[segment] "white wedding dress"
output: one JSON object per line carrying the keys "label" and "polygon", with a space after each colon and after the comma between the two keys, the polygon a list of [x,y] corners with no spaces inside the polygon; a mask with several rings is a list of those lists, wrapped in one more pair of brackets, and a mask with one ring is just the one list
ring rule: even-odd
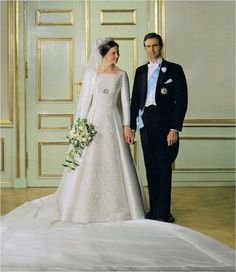
{"label": "white wedding dress", "polygon": [[125,142],[123,130],[123,125],[129,125],[130,118],[129,88],[127,74],[122,71],[115,74],[103,73],[98,73],[96,80],[96,87],[92,94],[88,102],[89,107],[87,115],[87,119],[94,124],[97,131],[94,141],[86,148],[79,163],[81,164],[75,171],[65,170],[63,180],[58,191],[58,203],[60,214],[60,219],[64,221],[85,223],[92,222],[101,222],[144,218],[144,196],[131,155],[130,148]]}
{"label": "white wedding dress", "polygon": [[117,74],[99,74],[97,80],[97,87],[92,94],[87,118],[94,123],[98,132],[94,141],[85,150],[80,162],[80,166],[74,171],[65,170],[61,184],[55,194],[25,203],[1,218],[1,271],[108,271],[215,271],[234,271],[234,250],[215,240],[198,232],[178,225],[144,219],[144,212],[146,208],[142,190],[130,153],[129,146],[125,143],[123,133],[123,124],[129,124],[129,114],[123,116],[122,112],[129,113],[129,102],[128,81],[125,71]]}

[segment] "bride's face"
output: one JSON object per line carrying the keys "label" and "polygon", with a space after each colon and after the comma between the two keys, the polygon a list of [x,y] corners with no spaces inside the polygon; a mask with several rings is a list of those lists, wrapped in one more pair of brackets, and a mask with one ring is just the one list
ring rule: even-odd
{"label": "bride's face", "polygon": [[104,57],[106,62],[112,64],[116,64],[118,62],[119,56],[119,49],[116,45],[115,47],[111,48]]}

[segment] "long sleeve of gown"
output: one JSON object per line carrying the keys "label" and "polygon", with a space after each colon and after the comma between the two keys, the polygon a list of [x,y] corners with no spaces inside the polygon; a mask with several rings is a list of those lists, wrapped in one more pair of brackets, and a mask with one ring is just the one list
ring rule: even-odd
{"label": "long sleeve of gown", "polygon": [[130,95],[129,82],[127,74],[124,72],[122,76],[121,96],[122,107],[123,115],[123,125],[128,126],[130,125]]}

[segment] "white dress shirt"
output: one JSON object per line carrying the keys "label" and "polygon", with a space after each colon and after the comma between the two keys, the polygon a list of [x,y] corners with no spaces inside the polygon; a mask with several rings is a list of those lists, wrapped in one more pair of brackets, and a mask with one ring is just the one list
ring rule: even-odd
{"label": "white dress shirt", "polygon": [[[148,80],[149,80],[154,71],[159,67],[161,67],[161,65],[163,60],[161,57],[157,59],[154,63],[150,61],[150,63],[148,65]],[[156,83],[153,87],[152,91],[151,89],[151,94],[146,98],[145,107],[147,107],[151,105],[155,105],[156,107],[156,99],[155,101],[156,93]]]}

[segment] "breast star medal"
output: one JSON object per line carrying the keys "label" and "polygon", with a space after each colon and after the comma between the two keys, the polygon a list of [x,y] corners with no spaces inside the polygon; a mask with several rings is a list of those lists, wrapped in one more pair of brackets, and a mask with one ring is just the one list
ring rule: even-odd
{"label": "breast star medal", "polygon": [[164,95],[168,94],[168,92],[167,88],[163,87],[161,90],[161,94]]}

